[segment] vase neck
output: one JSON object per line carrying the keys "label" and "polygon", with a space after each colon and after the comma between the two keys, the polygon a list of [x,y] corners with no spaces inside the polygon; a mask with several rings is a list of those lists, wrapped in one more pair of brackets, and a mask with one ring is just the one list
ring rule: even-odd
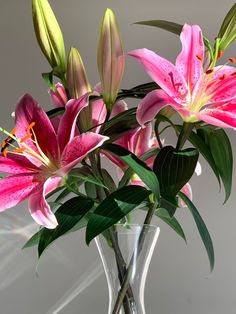
{"label": "vase neck", "polygon": [[[103,264],[107,280],[109,295],[109,305],[108,314],[145,314],[144,297],[144,293],[146,278],[150,262],[159,233],[159,228],[153,226],[137,225],[130,225],[128,228],[121,225],[117,225],[95,239]],[[120,304],[118,300],[122,300]]]}

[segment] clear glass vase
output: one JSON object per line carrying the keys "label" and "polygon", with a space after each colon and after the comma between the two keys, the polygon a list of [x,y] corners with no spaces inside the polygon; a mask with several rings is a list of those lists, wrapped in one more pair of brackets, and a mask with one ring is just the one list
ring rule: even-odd
{"label": "clear glass vase", "polygon": [[151,225],[124,225],[118,224],[115,225],[103,234],[96,237],[96,244],[101,257],[107,279],[109,294],[109,299],[108,314],[145,314],[144,295],[144,291],[147,273],[155,245],[157,241],[160,230],[158,227]]}

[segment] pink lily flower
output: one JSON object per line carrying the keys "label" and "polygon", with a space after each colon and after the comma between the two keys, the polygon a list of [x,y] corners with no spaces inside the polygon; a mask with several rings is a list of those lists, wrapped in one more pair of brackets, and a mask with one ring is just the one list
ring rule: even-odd
{"label": "pink lily flower", "polygon": [[[149,123],[143,128],[140,127],[130,131],[126,134],[121,137],[117,140],[114,143],[128,150],[133,153],[139,158],[144,154],[150,150],[150,149],[158,147],[158,145],[157,141],[155,137],[153,137],[152,127],[151,123]],[[117,157],[111,154],[104,152],[104,154],[124,172],[127,170],[127,165],[121,160]],[[153,158],[149,158],[146,162],[148,166],[152,168],[154,160],[154,156]],[[132,184],[137,184],[132,180],[131,180]],[[133,179],[135,178],[137,179],[135,175]],[[140,179],[137,180],[140,181]]]}
{"label": "pink lily flower", "polygon": [[68,101],[68,100],[65,88],[64,87],[61,83],[56,83],[54,91],[53,89],[49,89],[49,91],[48,91],[50,95],[52,103],[55,107],[64,107]]}
{"label": "pink lily flower", "polygon": [[[152,126],[150,122],[142,128],[141,127],[131,131],[117,140],[115,144],[119,145],[130,151],[140,158],[143,155],[149,151],[154,148],[158,148],[159,146],[156,137],[153,136]],[[121,179],[123,173],[128,169],[127,165],[121,160],[117,157],[111,154],[104,152],[104,153],[110,160],[112,162],[118,166],[118,175]],[[189,183],[188,183],[180,190],[192,200],[192,189]],[[144,186],[144,184],[136,174],[134,174],[131,179],[130,184],[135,185],[139,185]],[[149,158],[145,161],[148,166],[152,169],[155,158],[155,156]],[[195,172],[198,176],[201,174],[201,166],[199,162],[198,162],[196,167]],[[182,201],[180,199],[180,205],[185,208],[186,204]]]}
{"label": "pink lily flower", "polygon": [[[66,110],[60,121],[57,133],[55,131],[50,120],[44,111],[30,95],[26,95],[22,97],[17,106],[15,114],[16,120],[16,127],[10,132],[5,131],[1,127],[1,131],[10,137],[2,143],[4,150],[0,157],[0,172],[11,174],[1,180],[0,189],[0,212],[12,207],[29,198],[29,210],[32,216],[37,223],[51,229],[57,227],[57,220],[45,198],[47,194],[54,190],[65,182],[67,173],[76,165],[79,163],[92,151],[103,144],[103,142],[109,138],[98,134],[90,132],[80,134],[75,136],[76,124],[76,120],[80,111],[88,105],[88,94],[78,100],[72,100],[67,103]],[[11,139],[15,140],[9,146],[5,146]]]}
{"label": "pink lily flower", "polygon": [[[93,133],[94,132],[98,134],[101,128],[101,124],[105,121],[107,114],[107,109],[103,99],[98,99],[89,104],[89,106],[84,107],[85,110],[80,110],[79,122],[81,117],[82,121],[83,119],[83,124],[87,125],[87,129],[92,129]],[[66,107],[68,100],[64,86],[60,83],[55,84],[55,91],[49,89],[49,93],[51,97],[52,104],[56,107]],[[127,109],[127,104],[122,100],[116,102],[113,107],[110,117],[111,118],[123,111]],[[99,82],[94,88],[94,96],[96,92],[98,96],[102,93],[102,88]],[[57,128],[61,117],[55,117],[52,121],[56,130]]]}
{"label": "pink lily flower", "polygon": [[[129,52],[129,55],[137,59],[143,66],[152,79],[160,86],[162,90],[155,90],[149,93],[140,103],[137,110],[137,120],[142,125],[154,119],[157,113],[164,107],[168,105],[172,106],[181,116],[184,121],[189,122],[205,121],[206,123],[222,127],[236,127],[236,68],[226,65],[221,65],[205,71],[203,63],[204,59],[204,46],[202,32],[198,25],[189,25],[185,24],[182,30],[180,37],[182,44],[182,51],[177,57],[175,65],[151,51],[147,49],[140,49]],[[228,62],[235,62],[234,58],[230,58]]]}

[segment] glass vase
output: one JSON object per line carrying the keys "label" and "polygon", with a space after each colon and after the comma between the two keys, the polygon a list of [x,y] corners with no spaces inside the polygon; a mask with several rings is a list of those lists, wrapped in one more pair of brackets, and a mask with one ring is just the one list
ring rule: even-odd
{"label": "glass vase", "polygon": [[159,235],[160,230],[158,227],[151,225],[127,225],[117,224],[101,235],[97,236],[95,240],[104,268],[107,280],[109,295],[109,299],[108,314],[145,314],[144,293],[146,278],[153,251]]}

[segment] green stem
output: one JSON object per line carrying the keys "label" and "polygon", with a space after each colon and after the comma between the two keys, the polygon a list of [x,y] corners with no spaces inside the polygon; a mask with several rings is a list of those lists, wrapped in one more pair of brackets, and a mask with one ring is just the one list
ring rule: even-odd
{"label": "green stem", "polygon": [[179,135],[176,147],[177,152],[178,151],[182,149],[186,141],[189,137],[192,130],[194,126],[194,125],[195,124],[191,123],[184,122],[183,126]]}
{"label": "green stem", "polygon": [[[126,264],[123,257],[119,247],[118,241],[112,228],[112,227],[108,230],[114,251],[117,264],[118,274],[120,282],[121,285],[124,281],[124,277],[127,271],[126,268]],[[130,305],[130,300],[134,300],[134,298],[132,290],[129,284],[126,290],[127,293],[122,300],[124,308],[126,314],[132,314],[131,303]],[[92,152],[89,157],[92,169],[93,169],[95,175],[101,179],[102,180],[100,161],[100,157],[96,158],[96,156],[94,152]],[[100,201],[103,201],[105,197],[105,193],[102,187],[97,187],[98,196]]]}
{"label": "green stem", "polygon": [[147,225],[149,225],[154,214],[156,210],[156,203],[150,203],[150,206],[148,212],[144,221],[144,224],[138,240],[138,251],[137,255],[133,254],[130,262],[125,275],[121,288],[119,292],[117,300],[113,310],[112,314],[119,314],[119,313],[128,288],[130,284],[129,284],[131,276],[133,272],[133,268],[135,267],[135,261],[138,257],[142,249],[144,242],[147,230]]}

